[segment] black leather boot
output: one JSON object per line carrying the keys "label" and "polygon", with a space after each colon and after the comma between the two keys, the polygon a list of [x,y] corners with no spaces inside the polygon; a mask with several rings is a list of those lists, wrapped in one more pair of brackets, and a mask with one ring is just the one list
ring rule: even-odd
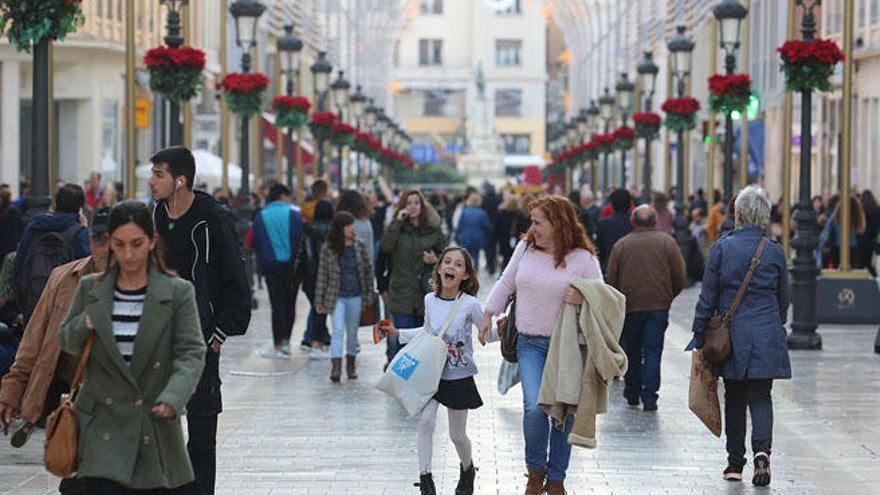
{"label": "black leather boot", "polygon": [[460,477],[455,491],[455,495],[473,495],[474,491],[474,484],[476,469],[472,462],[470,466],[466,471],[461,465],[460,468]]}
{"label": "black leather boot", "polygon": [[420,481],[413,485],[420,487],[420,495],[436,495],[436,490],[433,478],[431,473],[420,474]]}

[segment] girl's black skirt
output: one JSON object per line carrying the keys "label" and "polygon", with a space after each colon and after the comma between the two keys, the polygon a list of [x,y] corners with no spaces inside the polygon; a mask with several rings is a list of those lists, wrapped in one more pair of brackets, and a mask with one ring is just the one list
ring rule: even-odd
{"label": "girl's black skirt", "polygon": [[448,409],[457,410],[476,409],[482,406],[483,402],[476,385],[473,376],[467,378],[455,380],[440,380],[438,392],[432,397]]}

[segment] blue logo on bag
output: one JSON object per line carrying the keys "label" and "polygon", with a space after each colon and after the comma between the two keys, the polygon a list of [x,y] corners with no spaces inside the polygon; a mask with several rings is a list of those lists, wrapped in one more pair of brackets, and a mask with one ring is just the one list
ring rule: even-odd
{"label": "blue logo on bag", "polygon": [[408,380],[412,375],[419,364],[419,360],[407,353],[404,353],[394,364],[392,367],[392,371],[404,380]]}

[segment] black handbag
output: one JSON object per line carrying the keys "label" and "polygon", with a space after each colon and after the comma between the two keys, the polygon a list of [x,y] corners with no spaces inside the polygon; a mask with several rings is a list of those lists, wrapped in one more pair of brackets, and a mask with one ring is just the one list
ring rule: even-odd
{"label": "black handbag", "polygon": [[512,363],[518,363],[517,354],[518,331],[516,325],[516,294],[514,293],[510,298],[507,310],[507,320],[504,326],[499,328],[499,332],[501,336],[501,352],[505,361]]}

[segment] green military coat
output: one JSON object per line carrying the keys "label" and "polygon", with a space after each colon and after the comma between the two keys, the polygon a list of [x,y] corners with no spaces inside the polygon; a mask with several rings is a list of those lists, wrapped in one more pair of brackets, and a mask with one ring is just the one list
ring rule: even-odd
{"label": "green military coat", "polygon": [[447,243],[440,227],[432,222],[414,227],[409,222],[405,223],[395,219],[385,231],[380,245],[382,250],[391,256],[391,271],[389,285],[389,308],[392,313],[424,315],[424,294],[419,279],[422,273],[433,269],[432,265],[425,264],[422,259],[424,251],[432,251],[439,257]]}
{"label": "green military coat", "polygon": [[[130,366],[124,361],[115,341],[112,328],[112,306],[117,273],[114,269],[105,276],[99,274],[86,277],[80,282],[69,313],[59,331],[62,349],[72,355],[80,355],[91,331],[85,324],[85,314],[90,317],[96,336],[75,405],[79,427],[78,476],[110,479],[133,489],[174,488],[192,481],[194,477],[184,440],[180,417],[199,380],[203,368],[206,348],[200,326],[193,285],[183,279],[166,275],[151,267],[148,287]],[[173,419],[160,419],[149,412],[158,403],[168,404],[179,414]]]}

